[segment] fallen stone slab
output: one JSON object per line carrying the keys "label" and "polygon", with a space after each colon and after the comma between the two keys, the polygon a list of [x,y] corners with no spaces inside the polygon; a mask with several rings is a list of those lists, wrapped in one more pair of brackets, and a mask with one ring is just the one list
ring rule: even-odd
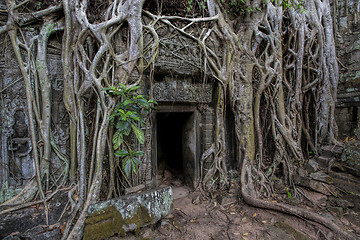
{"label": "fallen stone slab", "polygon": [[169,214],[173,203],[173,194],[171,186],[158,189],[146,191],[139,193],[125,196],[97,203],[89,206],[88,213],[89,214],[85,222],[84,239],[91,240],[98,240],[108,238],[116,234],[123,237],[126,235],[126,232],[133,231],[137,234],[139,233],[141,227],[156,223],[158,221],[163,217]]}
{"label": "fallen stone slab", "polygon": [[309,174],[309,176],[311,179],[323,182],[330,184],[333,184],[333,179],[328,175],[321,171],[320,171],[313,173]]}
{"label": "fallen stone slab", "polygon": [[297,185],[308,188],[317,192],[324,194],[328,196],[336,193],[336,188],[332,185],[319,181],[311,179],[306,177],[302,177],[298,175],[294,175],[294,181]]}

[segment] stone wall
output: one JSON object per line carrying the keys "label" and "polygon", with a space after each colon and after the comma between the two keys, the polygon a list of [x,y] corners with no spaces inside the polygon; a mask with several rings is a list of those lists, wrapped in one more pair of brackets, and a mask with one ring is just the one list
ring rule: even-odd
{"label": "stone wall", "polygon": [[[2,189],[0,195],[0,202],[5,201],[21,190],[23,186],[28,180],[34,176],[34,163],[32,155],[32,151],[33,147],[30,138],[29,122],[26,104],[25,85],[10,42],[5,33],[0,36],[0,43],[1,47],[0,56],[0,130],[1,134],[0,145],[0,188]],[[61,59],[61,39],[50,39],[48,51],[48,65],[52,87],[52,130],[54,141],[57,145],[59,151],[68,156],[68,148],[69,118],[63,102],[63,73]],[[53,151],[51,158],[53,170],[60,169],[63,167],[63,163]]]}
{"label": "stone wall", "polygon": [[336,118],[339,129],[339,135],[341,138],[350,137],[355,137],[360,138],[360,118],[359,114],[360,102],[360,0],[346,0],[342,1],[336,0],[332,0],[332,9],[334,22],[335,38],[337,50],[337,54],[339,61],[340,75],[338,91],[338,96],[336,114]]}

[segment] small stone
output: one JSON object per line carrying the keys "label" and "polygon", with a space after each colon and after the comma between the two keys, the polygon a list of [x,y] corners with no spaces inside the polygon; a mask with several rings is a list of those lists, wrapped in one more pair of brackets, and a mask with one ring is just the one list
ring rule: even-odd
{"label": "small stone", "polygon": [[281,180],[275,180],[274,183],[274,187],[277,191],[279,193],[285,193],[286,191],[285,192],[286,187],[285,186]]}
{"label": "small stone", "polygon": [[172,225],[171,224],[168,220],[164,219],[162,220],[161,221],[161,225],[160,223],[161,228],[168,230],[171,230],[172,229]]}
{"label": "small stone", "polygon": [[310,159],[306,165],[306,170],[310,173],[311,173],[315,172],[319,170],[319,165],[314,159]]}
{"label": "small stone", "polygon": [[218,201],[220,205],[226,206],[236,202],[237,200],[237,198],[235,196],[231,195],[226,195],[222,196],[218,196],[217,198],[217,202]]}
{"label": "small stone", "polygon": [[298,167],[297,172],[300,176],[305,177],[307,175],[306,170],[303,169],[303,168],[299,168]]}
{"label": "small stone", "polygon": [[201,202],[200,196],[198,194],[192,201],[193,204],[195,205],[199,205]]}
{"label": "small stone", "polygon": [[326,209],[331,212],[331,213],[337,215],[335,216],[342,217],[343,215],[343,208],[339,207],[330,207]]}
{"label": "small stone", "polygon": [[308,199],[312,200],[310,201],[312,202],[319,205],[324,206],[326,205],[326,202],[328,198],[327,196],[321,193],[315,192],[316,191],[311,191],[304,189],[303,190]]}

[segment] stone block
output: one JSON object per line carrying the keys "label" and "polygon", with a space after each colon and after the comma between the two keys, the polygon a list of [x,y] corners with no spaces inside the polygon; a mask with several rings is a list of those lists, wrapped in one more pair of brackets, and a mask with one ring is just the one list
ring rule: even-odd
{"label": "stone block", "polygon": [[311,173],[315,172],[319,170],[319,165],[314,159],[310,159],[306,165],[306,170],[310,173]]}
{"label": "stone block", "polygon": [[309,174],[309,176],[311,179],[327,183],[331,184],[333,183],[333,179],[328,175],[321,171],[320,171],[313,173]]}
{"label": "stone block", "polygon": [[355,176],[359,176],[360,178],[360,141],[350,141],[345,143],[345,145],[343,153],[341,157],[342,165],[346,170],[346,171]]}
{"label": "stone block", "polygon": [[294,181],[296,185],[302,186],[314,191],[324,194],[328,196],[334,194],[336,191],[335,187],[333,185],[327,184],[323,182],[314,180],[306,177],[302,177],[298,175],[294,175]]}
{"label": "stone block", "polygon": [[116,234],[120,236],[125,236],[127,231],[134,231],[137,235],[141,227],[156,223],[158,221],[163,217],[169,214],[173,201],[173,194],[171,186],[159,189],[146,191],[144,192],[113,199],[91,205],[88,210],[88,218],[86,219],[84,233],[84,239],[95,240],[108,238]]}

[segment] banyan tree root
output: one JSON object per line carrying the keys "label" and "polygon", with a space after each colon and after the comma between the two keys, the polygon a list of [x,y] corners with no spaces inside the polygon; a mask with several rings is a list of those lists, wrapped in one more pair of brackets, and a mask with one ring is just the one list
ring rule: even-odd
{"label": "banyan tree root", "polygon": [[341,239],[355,240],[359,237],[351,233],[334,222],[312,211],[299,207],[275,202],[271,202],[259,199],[256,195],[253,188],[254,188],[253,184],[247,181],[251,176],[251,166],[247,159],[243,163],[243,167],[241,173],[241,191],[244,201],[248,204],[252,206],[276,211],[304,218],[318,223],[326,227],[331,230]]}

